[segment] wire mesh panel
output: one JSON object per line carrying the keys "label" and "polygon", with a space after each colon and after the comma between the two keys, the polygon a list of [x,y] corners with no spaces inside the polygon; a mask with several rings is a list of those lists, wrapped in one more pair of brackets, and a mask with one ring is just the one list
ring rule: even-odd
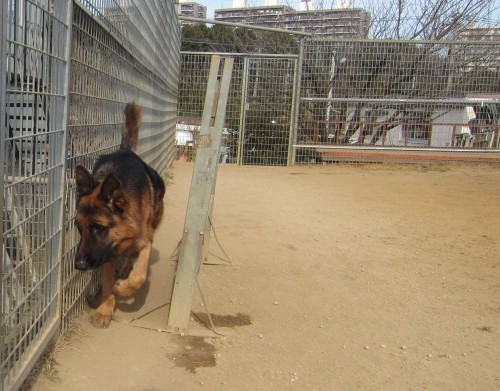
{"label": "wire mesh panel", "polygon": [[[219,159],[223,163],[234,163],[252,165],[286,165],[288,161],[289,141],[292,119],[295,69],[297,56],[263,55],[243,55],[235,53],[224,53],[223,55],[235,58],[225,122],[226,126],[223,130],[223,138]],[[184,52],[182,56],[178,114],[177,141],[178,158],[184,156],[188,159],[192,158],[191,146],[185,142],[193,139],[194,151],[204,102],[211,53],[202,53]]]}
{"label": "wire mesh panel", "polygon": [[0,145],[2,225],[1,230],[1,337],[1,386],[7,389],[16,388],[40,352],[32,347],[43,348],[58,327],[59,323],[58,301],[59,297],[58,285],[62,236],[61,228],[63,205],[64,151],[66,132],[67,87],[70,31],[69,25],[70,9],[68,2],[43,0],[31,1],[12,1],[2,2],[2,79],[1,94],[2,118]]}
{"label": "wire mesh panel", "polygon": [[359,41],[305,40],[303,53],[299,125],[295,141],[296,161],[319,161],[336,153],[327,149],[358,148],[418,148],[466,150],[491,150],[499,148],[500,100],[500,42],[472,41],[445,42],[441,41]]}
{"label": "wire mesh panel", "polygon": [[276,59],[248,58],[247,81],[245,86],[244,125],[244,133],[240,139],[242,143],[242,163],[250,165],[287,165],[289,143],[290,127],[292,120],[292,105],[294,90],[294,82],[295,60],[280,58]]}
{"label": "wire mesh panel", "polygon": [[[191,160],[195,158],[196,149],[203,110],[212,53],[185,53],[181,55],[181,73],[179,83],[179,94],[178,117],[176,140],[176,155],[177,159]],[[241,92],[243,80],[244,56],[229,54],[225,55],[234,57],[234,63],[225,118],[225,126],[222,137],[220,153],[220,162],[225,163],[236,163],[238,154],[238,136],[240,129],[242,99]]]}
{"label": "wire mesh panel", "polygon": [[73,314],[79,312],[83,307],[86,295],[92,295],[97,287],[95,274],[74,271],[73,262],[79,238],[74,222],[75,199],[74,168],[79,164],[91,169],[97,157],[118,148],[124,119],[123,111],[127,102],[134,101],[142,107],[142,120],[139,136],[138,154],[149,164],[162,174],[174,159],[174,139],[177,103],[177,90],[179,66],[179,49],[180,43],[179,28],[173,2],[139,1],[84,1],[85,8],[74,7],[71,66],[70,105],[68,129],[66,218],[64,224],[65,235],[62,274],[62,302],[63,328],[70,322]]}

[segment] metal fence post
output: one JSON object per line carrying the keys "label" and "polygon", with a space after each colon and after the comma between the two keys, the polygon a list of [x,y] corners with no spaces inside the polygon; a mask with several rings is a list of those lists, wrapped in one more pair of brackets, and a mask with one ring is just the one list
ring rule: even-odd
{"label": "metal fence post", "polygon": [[54,174],[55,179],[59,181],[59,189],[56,190],[60,196],[60,206],[56,211],[55,221],[60,230],[59,241],[56,248],[53,250],[58,261],[57,278],[53,286],[56,290],[58,298],[56,305],[56,309],[59,319],[59,323],[62,323],[62,264],[65,240],[67,233],[65,229],[66,207],[67,169],[68,148],[67,144],[68,132],[68,114],[70,103],[70,83],[73,23],[73,2],[66,2],[62,0],[62,4],[57,6],[62,7],[66,4],[68,8],[66,14],[66,25],[67,31],[65,35],[65,41],[64,46],[65,52],[64,59],[66,66],[63,72],[55,76],[60,78],[60,83],[64,97],[64,104],[59,107],[55,107],[54,111],[60,116],[59,123],[62,127],[61,132],[56,143],[57,147],[52,152],[54,161],[60,163],[60,172]]}
{"label": "metal fence post", "polygon": [[[6,156],[5,151],[5,139],[7,131],[6,114],[6,49],[7,35],[6,31],[8,22],[7,1],[3,1],[0,6],[0,95],[0,210],[4,211],[4,169]],[[3,313],[4,303],[3,282],[4,260],[3,229],[4,223],[0,227],[0,300],[2,301],[0,305],[0,352],[4,352],[5,346],[3,324]],[[4,380],[5,376],[2,363],[0,361],[0,391],[3,391]]]}
{"label": "metal fence post", "polygon": [[237,161],[237,165],[242,165],[243,161],[243,149],[245,129],[247,103],[247,101],[248,75],[248,66],[249,58],[244,56],[243,67],[243,72],[241,94],[241,103],[240,114],[239,127],[238,140]]}
{"label": "metal fence post", "polygon": [[303,49],[305,39],[301,37],[299,40],[299,55],[296,61],[293,89],[292,107],[291,118],[292,119],[290,129],[289,146],[287,164],[289,166],[295,164],[296,153],[296,148],[299,120],[300,109],[301,99],[300,101],[301,93],[301,79],[302,75]]}

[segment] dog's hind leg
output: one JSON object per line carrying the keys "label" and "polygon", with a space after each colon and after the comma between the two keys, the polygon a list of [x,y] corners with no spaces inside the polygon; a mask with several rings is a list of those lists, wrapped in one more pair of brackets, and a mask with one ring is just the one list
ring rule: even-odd
{"label": "dog's hind leg", "polygon": [[115,261],[105,263],[100,267],[102,291],[102,302],[92,315],[92,323],[99,328],[107,328],[113,318],[115,302],[115,297],[113,291],[113,287],[115,271]]}
{"label": "dog's hind leg", "polygon": [[132,270],[130,271],[129,276],[125,279],[119,280],[115,283],[113,289],[116,295],[127,297],[133,295],[144,283],[146,281],[148,266],[152,248],[152,244],[150,241],[139,253],[136,261],[133,266]]}

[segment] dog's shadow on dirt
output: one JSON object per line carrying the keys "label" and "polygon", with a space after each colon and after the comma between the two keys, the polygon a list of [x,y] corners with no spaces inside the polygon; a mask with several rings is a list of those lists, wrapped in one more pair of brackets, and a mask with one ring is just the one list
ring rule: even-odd
{"label": "dog's shadow on dirt", "polygon": [[150,258],[148,270],[148,277],[141,288],[130,298],[120,297],[117,298],[117,309],[125,313],[132,313],[137,312],[145,305],[148,294],[150,290],[150,281],[149,277],[151,274],[151,266],[160,260],[160,254],[157,250],[153,248]]}

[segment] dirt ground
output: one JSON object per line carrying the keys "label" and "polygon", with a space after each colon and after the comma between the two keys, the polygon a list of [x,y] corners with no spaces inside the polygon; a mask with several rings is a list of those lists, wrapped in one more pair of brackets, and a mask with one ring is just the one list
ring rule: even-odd
{"label": "dirt ground", "polygon": [[[92,328],[86,312],[72,332],[57,345],[50,362],[32,385],[33,390],[295,390],[500,390],[500,171],[499,167],[463,166],[337,166],[255,167],[220,166],[213,218],[216,236],[233,265],[203,265],[199,281],[217,330],[226,336],[218,338],[173,335],[165,332],[175,263],[169,259],[181,237],[193,165],[178,162],[172,170],[173,179],[167,190],[165,219],[156,235],[149,282],[133,302],[119,302],[116,319],[106,331]],[[207,320],[199,293],[193,301],[192,330],[204,330],[200,323]],[[212,237],[212,259],[225,258]]]}

